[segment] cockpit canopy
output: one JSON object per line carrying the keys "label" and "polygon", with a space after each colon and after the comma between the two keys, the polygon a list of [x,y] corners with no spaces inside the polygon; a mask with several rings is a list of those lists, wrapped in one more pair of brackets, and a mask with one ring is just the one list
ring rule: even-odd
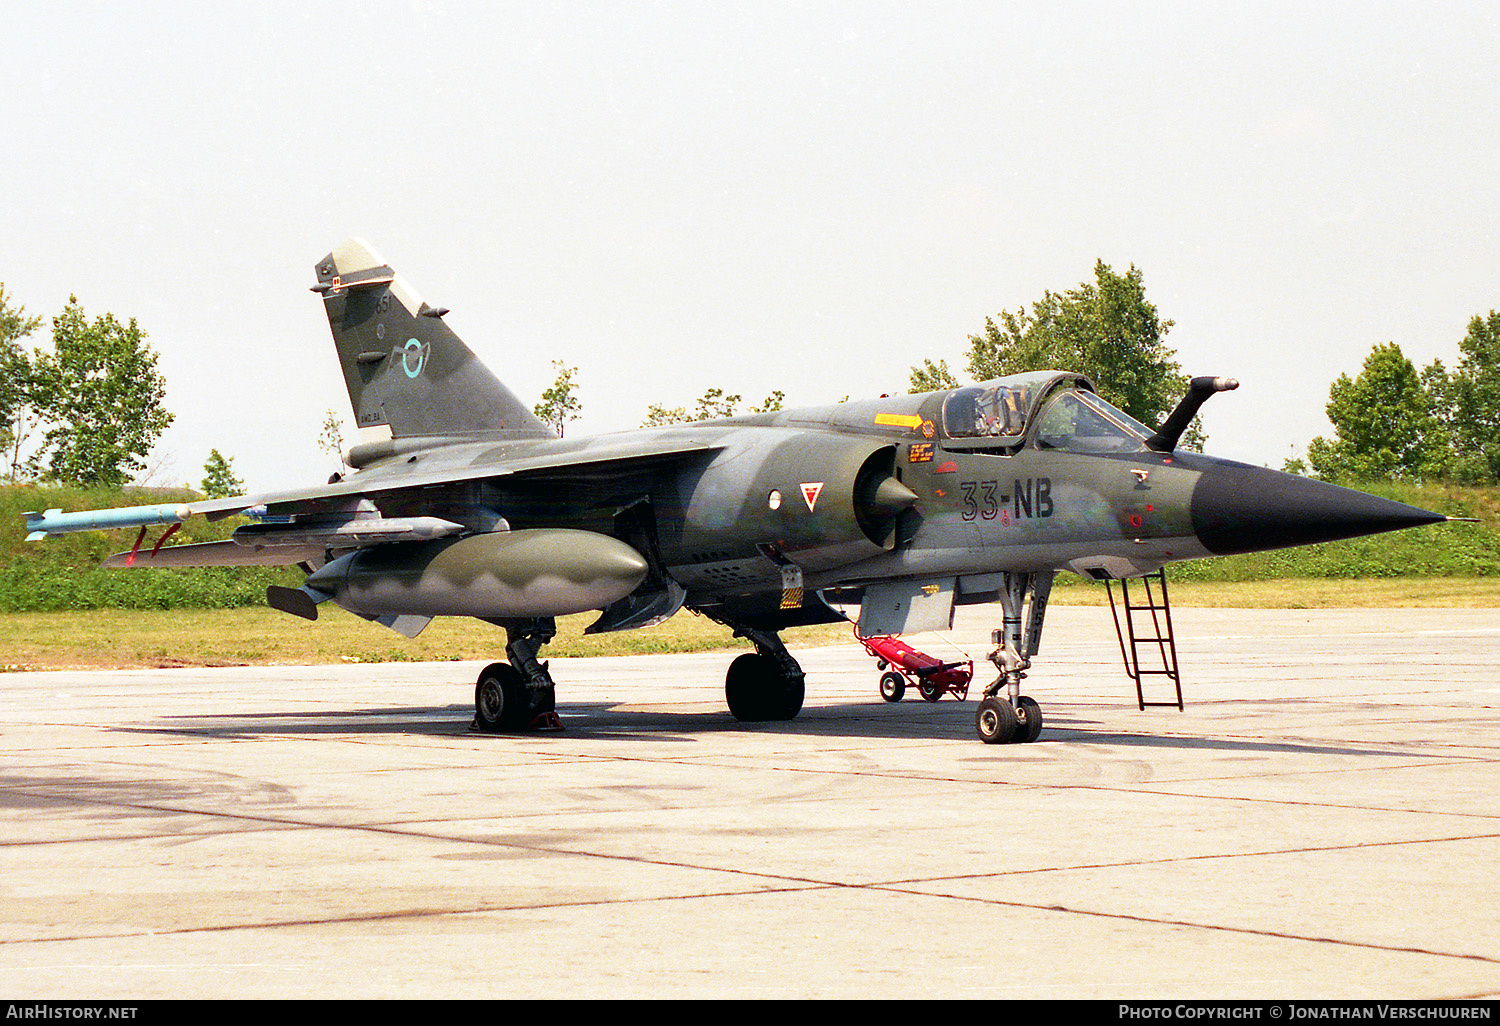
{"label": "cockpit canopy", "polygon": [[947,436],[956,438],[1018,436],[1024,432],[1031,397],[1025,389],[1008,386],[1003,381],[954,390],[945,400],[942,408]]}
{"label": "cockpit canopy", "polygon": [[951,439],[1012,439],[1018,447],[1029,432],[1036,447],[1093,453],[1141,450],[1152,430],[1098,397],[1091,383],[1081,375],[1056,372],[1041,372],[1009,377],[953,390],[943,400],[944,433]]}

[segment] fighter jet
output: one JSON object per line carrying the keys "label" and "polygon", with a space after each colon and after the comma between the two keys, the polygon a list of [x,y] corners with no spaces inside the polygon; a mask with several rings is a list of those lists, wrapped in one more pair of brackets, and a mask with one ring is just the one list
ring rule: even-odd
{"label": "fighter jet", "polygon": [[[505,630],[507,660],[487,665],[476,682],[474,726],[490,733],[556,728],[555,683],[541,652],[562,616],[597,610],[589,634],[657,625],[685,607],[725,625],[755,648],[729,664],[725,687],[728,709],[741,721],[791,720],[804,705],[804,672],[779,636],[788,627],[853,620],[861,637],[949,628],[956,605],[997,602],[1002,616],[991,659],[998,673],[978,704],[975,729],[985,743],[1035,742],[1044,717],[1021,683],[1038,652],[1050,587],[1059,571],[1107,581],[1142,576],[1175,561],[1319,542],[1443,521],[1441,514],[1309,479],[1177,449],[1180,436],[1207,397],[1237,387],[1231,378],[1200,377],[1160,428],[1143,425],[1102,399],[1086,376],[1062,370],[1023,374],[966,387],[562,440],[484,366],[430,305],[363,241],[350,238],[316,263],[316,277],[361,438],[345,455],[351,471],[316,486],[276,493],[113,510],[25,513],[31,540],[81,530],[139,528],[134,547],[104,564],[121,567],[296,565],[307,575],[300,588],[270,587],[269,605],[313,621],[326,601],[413,638],[437,616],[472,616]],[[248,516],[228,541],[172,546],[162,544],[190,516],[222,517]],[[168,529],[149,549],[143,541],[153,525]]]}

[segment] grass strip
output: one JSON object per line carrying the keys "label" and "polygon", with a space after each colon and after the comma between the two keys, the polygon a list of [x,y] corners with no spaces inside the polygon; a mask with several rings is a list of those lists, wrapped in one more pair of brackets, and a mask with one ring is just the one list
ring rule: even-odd
{"label": "grass strip", "polygon": [[[418,638],[410,640],[329,605],[314,624],[262,607],[209,610],[88,610],[0,614],[0,670],[239,665],[312,665],[345,662],[488,660],[504,658],[504,631],[468,618],[437,618]],[[1172,602],[1179,607],[1274,608],[1399,608],[1403,607],[1500,608],[1500,578],[1298,579],[1229,583],[1168,580]],[[749,649],[748,644],[711,620],[685,612],[654,628],[594,636],[582,635],[593,614],[561,618],[558,638],[543,652],[547,658]],[[1064,575],[1053,592],[1052,605],[1107,605],[1104,586]],[[791,648],[843,643],[851,638],[849,625],[796,628],[783,635]]]}

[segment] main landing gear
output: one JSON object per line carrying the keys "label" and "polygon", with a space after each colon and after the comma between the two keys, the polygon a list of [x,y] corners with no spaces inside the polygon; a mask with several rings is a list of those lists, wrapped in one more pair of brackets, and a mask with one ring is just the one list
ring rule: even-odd
{"label": "main landing gear", "polygon": [[988,744],[1027,743],[1037,740],[1042,730],[1043,718],[1039,705],[1031,698],[1020,694],[1020,683],[1038,650],[1045,611],[1055,572],[1004,574],[999,596],[1004,614],[1004,627],[992,633],[995,648],[988,657],[1000,672],[996,680],[986,687],[976,715],[976,729],[981,740]]}
{"label": "main landing gear", "polygon": [[775,632],[734,625],[735,636],[745,637],[752,641],[758,651],[739,656],[731,664],[726,676],[726,697],[731,713],[741,722],[757,722],[794,719],[801,710],[805,694],[804,675],[800,666],[788,651]]}
{"label": "main landing gear", "polygon": [[552,618],[539,618],[534,620],[501,622],[507,633],[507,653],[511,662],[496,662],[485,667],[478,677],[475,692],[475,717],[472,729],[487,733],[506,733],[563,729],[555,711],[555,684],[550,676],[547,662],[540,662],[536,657],[541,648],[556,635],[556,623]]}
{"label": "main landing gear", "polygon": [[[1000,674],[986,687],[976,715],[976,731],[986,744],[1028,743],[1039,739],[1044,719],[1036,701],[1020,693],[1020,686],[1038,650],[1047,601],[1055,573],[1004,573],[999,595],[1004,615],[1004,628],[992,632],[996,648],[988,655]],[[546,663],[536,659],[541,647],[556,635],[555,621],[548,617],[532,620],[499,622],[507,630],[509,663],[497,662],[485,667],[476,684],[474,729],[486,732],[562,729],[555,712],[555,688]],[[725,694],[731,713],[743,723],[795,719],[802,707],[805,694],[804,673],[775,631],[729,623],[736,636],[750,639],[757,651],[736,657],[726,675]]]}
{"label": "main landing gear", "polygon": [[[474,730],[491,734],[562,729],[555,712],[555,685],[548,671],[548,663],[537,660],[539,649],[556,635],[555,620],[547,619],[496,622],[507,630],[509,662],[495,662],[485,667],[476,681]],[[794,719],[800,712],[805,692],[803,671],[775,632],[731,624],[738,637],[749,638],[757,650],[735,658],[726,675],[726,696],[731,713],[740,721],[753,722]]]}

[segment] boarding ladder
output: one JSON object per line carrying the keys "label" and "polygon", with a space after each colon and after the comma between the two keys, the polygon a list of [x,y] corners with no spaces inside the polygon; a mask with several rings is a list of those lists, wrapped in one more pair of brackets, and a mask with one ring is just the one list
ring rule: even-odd
{"label": "boarding ladder", "polygon": [[[1145,591],[1145,602],[1132,603],[1130,581],[1120,579],[1121,603],[1116,604],[1112,580],[1106,584],[1126,672],[1135,681],[1139,708],[1175,706],[1180,712],[1183,708],[1181,683],[1164,570],[1143,575],[1139,582]],[[1175,689],[1175,701],[1146,702],[1144,695],[1143,677],[1168,677]],[[1152,581],[1158,582],[1158,590],[1153,590]],[[1143,650],[1146,657],[1146,667],[1142,661]]]}

